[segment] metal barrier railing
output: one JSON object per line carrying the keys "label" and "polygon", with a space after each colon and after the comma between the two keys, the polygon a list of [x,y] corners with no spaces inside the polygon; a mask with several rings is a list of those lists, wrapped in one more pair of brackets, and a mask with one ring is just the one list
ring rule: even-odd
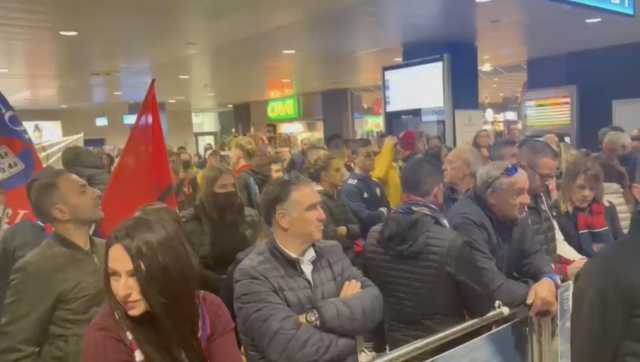
{"label": "metal barrier railing", "polygon": [[468,321],[437,334],[413,342],[396,349],[374,360],[374,362],[396,362],[403,361],[430,351],[446,343],[478,329],[489,325],[505,318],[511,314],[511,310],[507,307],[498,305],[495,310],[482,317]]}

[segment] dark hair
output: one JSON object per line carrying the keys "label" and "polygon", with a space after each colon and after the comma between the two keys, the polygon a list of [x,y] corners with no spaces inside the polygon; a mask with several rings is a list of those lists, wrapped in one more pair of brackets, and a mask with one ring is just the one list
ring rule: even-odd
{"label": "dark hair", "polygon": [[531,168],[542,159],[547,159],[559,160],[559,153],[547,143],[543,141],[535,139],[523,139],[518,146],[518,157],[521,162],[526,162]]}
{"label": "dark hair", "polygon": [[505,149],[510,147],[517,148],[517,142],[511,139],[504,138],[497,141],[492,145],[490,155],[491,161],[506,161],[502,157],[501,152]]}
{"label": "dark hair", "polygon": [[583,174],[585,178],[585,182],[592,185],[595,190],[594,197],[596,201],[602,202],[604,195],[604,176],[602,168],[598,160],[594,157],[579,153],[574,158],[570,160],[565,169],[562,182],[560,186],[559,193],[560,211],[566,213],[570,211],[570,199],[573,188],[578,178]]}
{"label": "dark hair", "polygon": [[51,212],[51,210],[56,203],[59,202],[61,196],[58,182],[61,177],[71,174],[64,169],[45,168],[30,181],[27,186],[27,192],[34,215],[43,223],[53,223],[55,220]]}
{"label": "dark hair", "polygon": [[355,157],[359,156],[360,152],[365,149],[372,146],[372,144],[371,140],[367,139],[358,139],[351,143],[351,151]]}
{"label": "dark hair", "polygon": [[338,150],[344,147],[345,143],[341,135],[337,134],[333,134],[328,137],[326,141],[326,145],[329,150]]}
{"label": "dark hair", "polygon": [[432,161],[432,159],[425,157],[417,157],[412,160],[402,169],[401,176],[401,184],[403,191],[420,197],[427,197],[433,192],[435,188],[443,182],[443,175],[441,167]]}
{"label": "dark hair", "polygon": [[227,175],[233,176],[233,173],[231,169],[220,165],[216,165],[212,166],[209,166],[203,170],[203,175],[197,199],[197,204],[196,208],[198,212],[208,220],[215,220],[220,216],[216,214],[214,206],[215,191],[214,190],[216,185],[222,176]]}
{"label": "dark hair", "polygon": [[320,183],[322,177],[322,173],[328,170],[330,166],[332,161],[336,159],[336,157],[330,154],[325,154],[314,160],[314,162],[307,166],[306,173],[313,182]]}
{"label": "dark hair", "polygon": [[301,177],[294,177],[290,179],[281,179],[273,181],[266,186],[260,197],[260,210],[266,225],[270,227],[273,226],[273,219],[276,213],[278,207],[288,201],[293,191],[297,188],[304,185],[311,185],[311,182],[307,178]]}
{"label": "dark hair", "polygon": [[474,148],[479,149],[481,148],[479,144],[478,143],[478,138],[482,133],[486,133],[490,135],[489,131],[485,129],[480,129],[482,130],[477,131],[474,136],[473,138],[472,145]]}
{"label": "dark hair", "polygon": [[132,334],[145,359],[156,362],[171,362],[181,360],[204,362],[206,359],[199,340],[199,307],[196,300],[198,287],[198,270],[197,261],[188,243],[178,216],[174,211],[166,207],[154,205],[143,209],[133,217],[122,224],[107,241],[104,265],[108,265],[108,257],[111,247],[118,244],[124,248],[132,261],[136,278],[140,286],[141,293],[149,307],[149,317],[131,318],[117,300],[110,285],[109,269],[105,267],[104,278],[108,301],[115,314],[113,318],[122,323]]}

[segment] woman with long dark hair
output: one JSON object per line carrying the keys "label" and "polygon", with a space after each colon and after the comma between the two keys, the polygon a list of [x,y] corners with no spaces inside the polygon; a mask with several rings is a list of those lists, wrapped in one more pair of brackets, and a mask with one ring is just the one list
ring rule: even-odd
{"label": "woman with long dark hair", "polygon": [[107,242],[106,251],[105,285],[108,303],[98,314],[85,333],[82,360],[88,362],[238,362],[242,360],[237,345],[233,323],[225,306],[216,296],[198,290],[198,264],[188,244],[177,214],[166,207],[153,206],[146,208],[118,228]]}
{"label": "woman with long dark hair", "polygon": [[244,205],[236,187],[236,180],[231,169],[221,166],[211,166],[204,170],[201,188],[192,214],[184,213],[185,220],[184,227],[188,238],[204,269],[202,276],[202,288],[213,293],[217,294],[228,269],[233,263],[238,253],[254,244],[261,229],[261,219],[257,211]]}

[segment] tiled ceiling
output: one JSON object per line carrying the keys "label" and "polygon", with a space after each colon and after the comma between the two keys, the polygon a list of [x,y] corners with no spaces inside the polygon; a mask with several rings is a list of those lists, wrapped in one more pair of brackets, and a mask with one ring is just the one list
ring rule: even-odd
{"label": "tiled ceiling", "polygon": [[[380,68],[400,56],[403,42],[421,40],[436,42],[475,42],[479,49],[479,63],[492,63],[494,70],[480,74],[481,100],[497,101],[502,97],[518,96],[526,78],[526,71],[522,66],[530,58],[623,43],[640,41],[640,23],[635,19],[570,7],[548,0],[496,0],[479,4],[472,0],[114,0],[110,1],[46,0],[0,0],[0,89],[19,108],[85,107],[99,103],[141,100],[150,78],[158,78],[158,92],[161,100],[175,99],[177,105],[190,103],[196,109],[218,108],[233,103],[266,98],[268,79],[292,79],[300,92],[346,87],[372,86],[380,82]],[[64,37],[57,33],[63,30],[78,31],[78,37]],[[583,21],[595,15],[604,19],[601,23],[588,24]],[[293,55],[282,54],[285,49],[297,50]]]}

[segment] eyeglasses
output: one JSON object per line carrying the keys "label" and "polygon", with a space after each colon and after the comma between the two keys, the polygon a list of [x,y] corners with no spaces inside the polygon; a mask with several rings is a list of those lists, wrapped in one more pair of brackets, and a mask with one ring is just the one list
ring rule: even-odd
{"label": "eyeglasses", "polygon": [[495,177],[487,184],[486,191],[488,191],[493,185],[496,182],[502,177],[511,177],[515,176],[518,172],[519,169],[517,165],[513,164],[508,164],[505,168],[499,175]]}

